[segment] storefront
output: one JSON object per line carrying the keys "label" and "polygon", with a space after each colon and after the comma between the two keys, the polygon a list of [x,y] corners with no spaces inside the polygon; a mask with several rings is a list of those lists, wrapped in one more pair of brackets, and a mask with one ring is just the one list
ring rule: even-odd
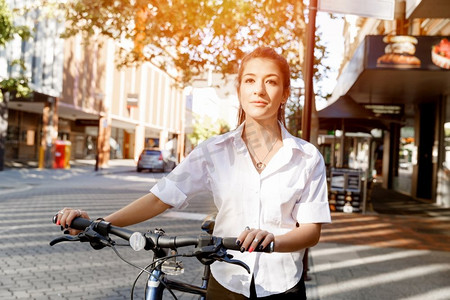
{"label": "storefront", "polygon": [[450,119],[450,65],[439,49],[448,46],[450,37],[440,36],[394,36],[373,35],[365,37],[339,78],[335,93],[350,96],[361,105],[370,110],[379,118],[387,122],[388,128],[382,132],[382,181],[385,188],[393,189],[411,196],[443,205],[450,206],[450,194],[448,194],[449,176],[449,168],[448,141],[449,129],[445,129]]}
{"label": "storefront", "polygon": [[24,162],[33,161],[37,161],[37,156],[41,139],[42,121],[42,115],[30,112],[14,110],[9,110],[8,124],[5,147],[5,162],[17,161]]}

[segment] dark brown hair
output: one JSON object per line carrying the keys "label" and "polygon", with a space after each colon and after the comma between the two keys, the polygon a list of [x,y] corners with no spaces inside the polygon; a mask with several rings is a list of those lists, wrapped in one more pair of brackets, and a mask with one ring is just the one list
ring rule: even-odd
{"label": "dark brown hair", "polygon": [[[245,70],[246,63],[252,59],[259,58],[263,58],[273,60],[279,67],[283,77],[283,94],[288,90],[290,90],[290,68],[288,63],[286,59],[282,56],[277,53],[273,48],[267,47],[259,47],[250,53],[246,54],[243,58],[238,72],[237,83],[237,91],[239,96],[239,91],[241,84],[244,68]],[[282,104],[278,111],[278,119],[285,127],[285,115],[284,108],[286,107]],[[245,119],[245,112],[240,105],[238,115],[238,125],[242,124]]]}

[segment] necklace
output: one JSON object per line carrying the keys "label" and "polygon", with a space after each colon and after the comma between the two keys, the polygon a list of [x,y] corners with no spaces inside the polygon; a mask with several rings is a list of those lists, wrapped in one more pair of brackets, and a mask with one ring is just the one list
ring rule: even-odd
{"label": "necklace", "polygon": [[263,159],[261,161],[259,158],[253,148],[252,151],[254,154],[254,155],[258,162],[256,164],[257,169],[261,170],[265,168],[266,166],[266,164],[264,162],[267,157],[272,150],[275,145],[278,141],[276,138],[274,143],[273,143]]}

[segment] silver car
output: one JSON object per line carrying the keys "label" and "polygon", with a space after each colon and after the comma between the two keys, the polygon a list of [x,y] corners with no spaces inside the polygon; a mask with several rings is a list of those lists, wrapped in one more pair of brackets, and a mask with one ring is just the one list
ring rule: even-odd
{"label": "silver car", "polygon": [[174,169],[177,163],[176,158],[172,155],[171,155],[170,151],[164,150],[144,149],[140,155],[137,165],[137,172],[141,172],[143,170],[147,169],[150,171],[158,170],[156,171],[163,172],[170,171]]}

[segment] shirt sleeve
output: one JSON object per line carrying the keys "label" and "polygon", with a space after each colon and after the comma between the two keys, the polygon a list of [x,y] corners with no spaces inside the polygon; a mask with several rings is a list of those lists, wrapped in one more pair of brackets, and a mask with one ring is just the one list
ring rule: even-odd
{"label": "shirt sleeve", "polygon": [[188,206],[188,202],[197,195],[206,193],[210,191],[207,169],[207,163],[205,159],[203,153],[207,148],[200,145],[196,148],[170,173],[159,181],[150,191],[152,193],[165,203],[175,208],[179,209]]}
{"label": "shirt sleeve", "polygon": [[307,170],[310,174],[305,187],[301,195],[300,200],[296,205],[294,212],[294,216],[299,224],[312,223],[331,223],[331,219],[328,198],[328,191],[325,165],[322,156],[318,153],[316,157],[316,162],[311,169]]}

